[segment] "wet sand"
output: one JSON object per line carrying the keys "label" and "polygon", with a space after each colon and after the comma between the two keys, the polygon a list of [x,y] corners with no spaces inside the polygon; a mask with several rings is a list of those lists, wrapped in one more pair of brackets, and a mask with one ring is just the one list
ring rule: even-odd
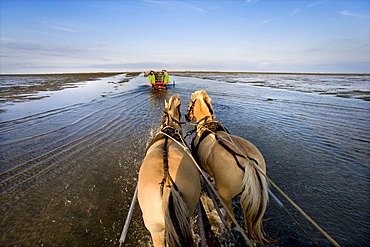
{"label": "wet sand", "polygon": [[[0,103],[11,102],[21,102],[29,100],[35,100],[43,98],[47,96],[37,96],[36,94],[41,91],[56,91],[61,90],[67,88],[74,88],[79,86],[78,83],[87,83],[85,82],[96,80],[100,78],[109,77],[124,73],[130,76],[138,76],[139,72],[119,72],[114,73],[85,73],[63,74],[36,74],[28,75],[30,74],[16,75],[2,75],[3,80],[11,81],[15,79],[20,80],[20,78],[27,78],[28,83],[27,85],[14,83],[9,85],[8,87],[2,87],[0,90]],[[128,80],[121,82],[127,82]]]}
{"label": "wet sand", "polygon": [[[137,174],[147,145],[158,129],[163,115],[164,100],[175,94],[179,94],[183,102],[181,110],[184,114],[191,93],[195,90],[205,89],[211,97],[217,118],[233,133],[252,141],[265,156],[268,175],[296,202],[343,246],[366,246],[370,240],[368,234],[370,227],[367,219],[370,214],[368,189],[370,184],[369,159],[369,106],[367,101],[351,98],[340,98],[332,96],[253,86],[243,83],[228,83],[229,77],[222,74],[216,74],[206,79],[173,75],[171,79],[176,81],[176,86],[165,92],[151,92],[146,78],[129,76],[129,81],[122,83],[123,77],[109,78],[100,82],[90,82],[85,86],[53,92],[48,98],[20,103],[5,107],[9,111],[1,115],[10,117],[0,122],[0,129],[0,243],[6,246],[117,246],[119,238],[137,182]],[[273,246],[312,246],[310,241],[271,199],[269,204],[264,224],[269,234],[276,233],[279,243]],[[139,208],[137,204],[126,241],[126,246],[150,246],[150,236],[143,224]],[[321,246],[330,246],[327,240],[311,226],[283,200],[279,197],[298,220]],[[87,95],[90,90],[94,90],[94,94],[80,101],[67,97],[73,90],[74,95]],[[16,105],[31,108],[22,115],[11,112],[21,110]],[[230,240],[224,235],[223,246],[232,246]],[[240,208],[235,200],[234,207],[241,220]],[[235,246],[246,246],[239,238]],[[184,126],[184,132],[190,130],[192,126]],[[60,102],[60,98],[68,100]]]}
{"label": "wet sand", "polygon": [[[196,71],[180,71],[171,73],[175,75],[210,80],[218,80],[230,83],[248,83],[255,86],[289,90],[310,93],[319,93],[325,95],[332,95],[343,98],[355,98],[367,101],[370,101],[370,86],[365,86],[369,82],[370,74],[355,74],[313,73],[292,73],[272,72],[268,73],[260,72],[218,72]],[[326,88],[320,85],[332,84],[333,81],[338,81],[338,85],[331,88]],[[353,90],[353,86],[349,87],[347,86],[355,81],[357,81],[360,89],[356,90]],[[244,78],[254,78],[245,80],[247,79]]]}

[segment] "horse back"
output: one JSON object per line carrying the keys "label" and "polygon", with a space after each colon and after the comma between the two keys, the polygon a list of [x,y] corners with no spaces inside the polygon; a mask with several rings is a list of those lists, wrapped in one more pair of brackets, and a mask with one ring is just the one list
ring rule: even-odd
{"label": "horse back", "polygon": [[189,155],[185,152],[183,148],[173,142],[169,147],[168,152],[169,174],[170,172],[171,176],[179,190],[191,214],[195,209],[197,205],[198,201],[200,197],[200,188],[201,190],[199,172]]}
{"label": "horse back", "polygon": [[[240,185],[244,177],[244,166],[249,165],[250,159],[255,160],[261,168],[261,169],[265,171],[265,162],[263,157],[259,150],[249,141],[243,138],[221,131],[216,133],[217,137],[216,139],[215,135],[210,135],[205,138],[199,146],[197,153],[199,161],[203,169],[204,169],[215,179],[216,187],[220,190],[226,190],[225,194],[234,195],[240,192]],[[241,155],[234,155],[229,151],[231,151]],[[240,166],[237,165],[236,158],[238,161]],[[221,140],[222,144],[220,144]]]}
{"label": "horse back", "polygon": [[[177,144],[171,140],[169,140],[167,151],[168,155],[167,159],[168,161],[168,172],[176,186],[180,192],[190,212],[194,211],[197,205],[198,200],[200,196],[200,182],[199,173],[192,160],[184,150]],[[160,185],[164,177],[163,144],[162,139],[149,148],[139,172],[139,197],[140,195],[140,189],[150,197],[152,196],[157,199],[161,200]],[[165,186],[171,182],[167,180]]]}
{"label": "horse back", "polygon": [[227,145],[232,149],[233,149],[238,153],[239,153],[245,157],[256,161],[258,166],[264,171],[266,170],[265,167],[265,161],[263,156],[256,146],[254,144],[247,140],[241,137],[235,135],[231,135],[226,133],[217,133],[224,142]]}

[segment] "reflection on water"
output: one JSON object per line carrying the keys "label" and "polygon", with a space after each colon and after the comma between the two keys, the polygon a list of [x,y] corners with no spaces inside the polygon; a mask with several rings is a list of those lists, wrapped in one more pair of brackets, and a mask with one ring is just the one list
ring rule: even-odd
{"label": "reflection on water", "polygon": [[[367,101],[299,92],[252,86],[247,83],[229,83],[231,75],[217,75],[217,80],[173,76],[177,83],[176,87],[166,91],[152,92],[143,77],[135,78],[116,91],[85,101],[52,108],[53,96],[49,97],[51,106],[47,110],[0,122],[0,245],[33,246],[37,245],[56,246],[118,246],[118,241],[137,181],[137,174],[147,145],[160,125],[163,114],[164,100],[175,94],[180,94],[183,114],[194,90],[205,89],[211,97],[216,116],[231,132],[252,141],[264,155],[267,165],[267,174],[322,227],[343,246],[365,246],[370,242],[368,218],[370,214],[369,197],[370,174],[369,170],[370,144],[370,108]],[[275,246],[309,246],[310,242],[271,199],[264,224],[268,233],[276,232],[280,242]],[[140,211],[137,204],[128,234],[126,246],[150,246],[150,236],[143,224]],[[327,240],[312,227],[273,190],[291,212],[321,246],[330,246]],[[44,99],[34,102],[33,107],[43,105]],[[235,199],[235,210],[241,210]],[[241,241],[236,246],[244,246]],[[231,245],[224,239],[225,245]],[[239,76],[241,82],[245,77]]]}
{"label": "reflection on water", "polygon": [[[41,75],[0,75],[0,102],[6,102],[11,101],[16,102],[20,102],[44,98],[49,96],[36,96],[41,91],[55,91],[67,88],[75,88],[86,83],[88,81],[96,80],[99,78],[114,76],[120,73],[82,73],[80,74],[63,74]],[[120,82],[128,81],[126,80],[121,80]]]}
{"label": "reflection on water", "polygon": [[158,107],[159,106],[164,109],[164,105],[165,100],[168,100],[170,96],[168,95],[168,91],[166,90],[151,90],[150,95],[150,104],[152,111],[154,107],[156,110]]}

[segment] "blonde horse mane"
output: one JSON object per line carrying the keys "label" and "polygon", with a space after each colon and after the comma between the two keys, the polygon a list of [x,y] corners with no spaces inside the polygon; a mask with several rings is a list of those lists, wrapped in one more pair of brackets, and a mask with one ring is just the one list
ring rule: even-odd
{"label": "blonde horse mane", "polygon": [[[166,113],[163,117],[162,126],[159,128],[161,128],[165,125],[172,125],[173,121],[174,121],[179,124],[179,123],[181,116],[180,108],[181,106],[181,101],[178,95],[174,95],[168,100],[169,101],[165,100],[165,108],[164,112]],[[178,112],[175,111],[178,110]],[[178,116],[175,115],[178,114]],[[175,118],[177,117],[178,119]]]}
{"label": "blonde horse mane", "polygon": [[170,101],[165,100],[165,109],[167,110],[171,110],[172,105],[175,104],[176,104],[176,108],[177,107],[180,105],[181,107],[181,101],[179,97],[179,95],[174,95],[168,100]]}
{"label": "blonde horse mane", "polygon": [[215,115],[211,101],[211,99],[208,95],[204,90],[200,90],[198,91],[194,91],[196,92],[192,93],[192,101],[197,100],[202,100],[208,108],[209,113],[210,112],[212,120],[213,119],[215,119]]}

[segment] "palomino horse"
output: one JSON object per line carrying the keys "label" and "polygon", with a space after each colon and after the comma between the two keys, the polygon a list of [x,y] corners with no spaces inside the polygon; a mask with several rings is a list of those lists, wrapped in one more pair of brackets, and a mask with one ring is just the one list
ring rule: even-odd
{"label": "palomino horse", "polygon": [[154,246],[193,246],[193,242],[190,219],[196,207],[200,197],[200,181],[199,172],[194,164],[192,160],[182,147],[172,139],[182,142],[182,136],[180,121],[180,113],[181,101],[176,94],[170,98],[169,102],[165,101],[165,112],[162,124],[159,131],[151,142],[147,149],[145,157],[139,172],[138,189],[138,198],[146,228],[150,231]]}
{"label": "palomino horse", "polygon": [[[210,97],[202,90],[192,93],[186,116],[187,121],[197,121],[196,134],[192,142],[192,150],[193,154],[200,164],[203,169],[214,178],[216,187],[218,189],[220,196],[232,213],[232,206],[231,202],[233,197],[242,192],[240,202],[243,210],[245,223],[249,236],[253,241],[261,244],[265,244],[271,242],[263,235],[262,223],[262,219],[266,209],[268,201],[268,186],[265,176],[258,171],[254,165],[257,165],[264,173],[266,171],[264,158],[257,148],[250,142],[240,137],[228,134],[221,124],[216,121]],[[231,216],[227,215],[227,220],[230,225],[231,222]]]}

